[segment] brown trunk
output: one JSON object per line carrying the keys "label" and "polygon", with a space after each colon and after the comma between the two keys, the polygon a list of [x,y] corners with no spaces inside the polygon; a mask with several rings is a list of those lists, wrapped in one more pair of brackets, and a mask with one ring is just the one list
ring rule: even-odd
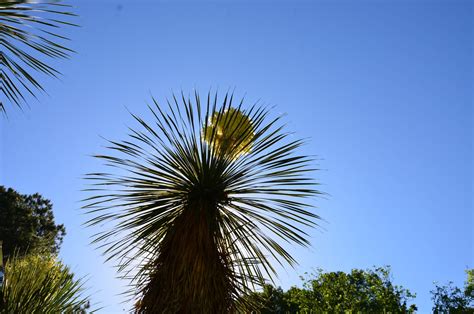
{"label": "brown trunk", "polygon": [[232,285],[228,257],[219,252],[212,226],[215,222],[215,218],[210,211],[187,208],[174,222],[172,229],[165,237],[160,247],[159,257],[153,264],[154,270],[151,274],[150,280],[143,292],[143,296],[137,312],[142,313],[228,313],[232,307]]}

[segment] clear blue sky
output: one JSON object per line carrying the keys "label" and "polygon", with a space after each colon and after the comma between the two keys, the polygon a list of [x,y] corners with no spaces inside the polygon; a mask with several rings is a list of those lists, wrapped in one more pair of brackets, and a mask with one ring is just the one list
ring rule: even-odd
{"label": "clear blue sky", "polygon": [[124,138],[127,125],[135,125],[124,107],[147,116],[145,105],[152,93],[159,101],[171,95],[171,90],[191,92],[194,87],[206,93],[210,87],[224,89],[236,87],[237,95],[247,94],[247,100],[261,99],[287,114],[288,127],[299,136],[312,138],[304,153],[319,154],[321,170],[317,175],[329,197],[317,200],[318,212],[326,221],[322,229],[311,232],[313,247],[309,250],[296,248],[292,250],[301,265],[295,270],[281,270],[279,284],[286,288],[300,282],[297,276],[318,266],[330,271],[390,264],[393,270],[394,281],[416,292],[420,314],[431,310],[430,291],[433,281],[445,282],[451,280],[462,286],[465,267],[474,267],[473,198],[473,1],[437,1],[217,1],[207,2],[82,0],[74,2],[80,28],[66,31],[73,39],[71,45],[78,53],[69,61],[57,63],[64,75],[60,81],[43,79],[50,96],[42,96],[23,112],[10,110],[9,119],[0,119],[0,184],[15,188],[22,193],[38,192],[53,201],[57,221],[65,224],[68,232],[60,256],[80,275],[88,274],[92,300],[106,307],[103,311],[113,313],[121,310],[119,293],[124,283],[114,278],[114,269],[88,243],[92,230],[81,227],[86,218],[80,212],[84,173],[101,169],[100,164],[88,155],[104,152],[102,136],[113,139]]}

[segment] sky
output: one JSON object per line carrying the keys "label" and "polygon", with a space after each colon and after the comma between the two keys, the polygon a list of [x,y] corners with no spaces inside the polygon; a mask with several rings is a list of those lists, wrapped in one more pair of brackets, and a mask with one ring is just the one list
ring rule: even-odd
{"label": "sky", "polygon": [[83,0],[72,2],[80,27],[62,30],[72,39],[70,45],[76,52],[70,60],[53,62],[63,74],[59,80],[43,78],[48,95],[42,95],[22,111],[9,107],[8,118],[0,117],[0,184],[27,194],[38,192],[53,202],[56,221],[65,225],[67,232],[59,257],[79,276],[86,276],[92,302],[104,307],[101,313],[116,313],[128,308],[121,295],[127,283],[116,278],[115,269],[89,241],[94,230],[81,226],[88,218],[81,212],[85,173],[103,170],[101,163],[89,156],[105,152],[103,137],[118,140],[126,138],[127,126],[136,126],[126,108],[150,120],[146,107],[153,96],[162,102],[174,92],[185,92],[234,89],[237,96],[245,96],[249,104],[259,99],[266,104],[275,105],[275,112],[286,114],[287,130],[310,140],[301,152],[317,155],[320,170],[315,175],[327,197],[313,200],[322,219],[321,227],[310,232],[312,248],[290,248],[300,266],[280,270],[277,284],[285,288],[300,284],[299,276],[316,268],[332,271],[391,265],[394,282],[415,292],[420,314],[431,311],[430,293],[434,281],[445,283],[450,280],[461,286],[465,278],[464,269],[474,267],[473,166],[473,3],[469,1],[205,1]]}

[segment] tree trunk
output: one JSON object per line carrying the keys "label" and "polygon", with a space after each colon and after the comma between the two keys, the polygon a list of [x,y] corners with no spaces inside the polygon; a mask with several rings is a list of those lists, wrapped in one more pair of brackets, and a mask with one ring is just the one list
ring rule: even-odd
{"label": "tree trunk", "polygon": [[138,313],[227,313],[233,311],[233,298],[232,271],[230,267],[229,258],[220,250],[216,240],[215,230],[217,209],[204,210],[202,206],[197,211],[195,207],[189,206],[174,220],[172,229],[168,233],[159,247],[159,253],[157,259],[151,264],[150,279],[143,291],[143,297],[136,309]]}

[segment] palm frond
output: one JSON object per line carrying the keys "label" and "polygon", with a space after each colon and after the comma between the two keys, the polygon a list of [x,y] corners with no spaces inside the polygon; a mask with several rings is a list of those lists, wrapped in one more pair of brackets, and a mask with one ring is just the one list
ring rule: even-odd
{"label": "palm frond", "polygon": [[271,110],[257,104],[244,108],[244,101],[234,105],[233,94],[226,94],[222,100],[209,93],[203,106],[199,94],[195,93],[193,99],[175,96],[162,107],[155,99],[149,109],[153,120],[148,122],[133,114],[140,128],[130,129],[129,138],[123,141],[110,141],[110,154],[95,156],[117,170],[110,173],[91,173],[86,176],[92,186],[86,190],[93,194],[86,201],[85,209],[93,216],[85,225],[99,225],[108,227],[94,236],[93,242],[102,247],[109,259],[116,259],[124,272],[132,268],[134,263],[139,263],[137,275],[133,279],[140,300],[138,312],[186,311],[193,312],[226,312],[246,304],[238,304],[239,297],[276,274],[272,262],[294,265],[296,261],[284,247],[290,244],[309,245],[305,227],[314,227],[319,216],[314,213],[309,199],[321,193],[315,188],[317,184],[311,177],[313,158],[296,153],[304,141],[293,139],[280,123],[281,117],[270,118]]}
{"label": "palm frond", "polygon": [[26,99],[26,93],[36,98],[37,92],[46,92],[38,77],[40,73],[47,76],[56,77],[61,73],[48,64],[45,59],[68,58],[73,51],[63,44],[69,39],[60,35],[60,27],[65,26],[74,26],[68,20],[73,14],[69,11],[71,6],[63,4],[58,0],[35,1],[27,0],[0,0],[0,111],[6,113],[6,105],[15,105],[21,107]]}

